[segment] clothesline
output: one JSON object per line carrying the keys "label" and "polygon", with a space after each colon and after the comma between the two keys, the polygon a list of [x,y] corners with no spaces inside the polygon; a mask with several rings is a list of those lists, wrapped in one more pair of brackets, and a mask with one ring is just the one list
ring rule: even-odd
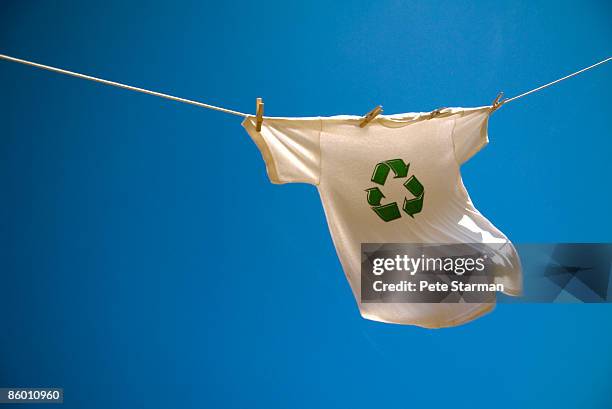
{"label": "clothesline", "polygon": [[237,111],[200,102],[175,96],[128,85],[91,76],[82,74],[67,70],[54,67],[33,62],[5,55],[0,54],[0,58],[6,60],[54,72],[79,78],[101,83],[107,85],[125,89],[172,100],[205,108],[239,116],[246,117],[251,116],[251,115]]}
{"label": "clothesline", "polygon": [[[14,62],[58,73],[75,77],[129,90],[159,97],[204,108],[244,117],[255,116],[249,114],[192,100],[174,96],[167,94],[112,81],[107,80],[75,72],[46,65],[1,54],[0,59]],[[587,71],[612,60],[612,56],[601,61],[561,78],[531,90],[510,98],[500,100],[496,100],[495,109],[499,108],[502,105],[546,88]]]}
{"label": "clothesline", "polygon": [[605,58],[606,59],[580,70],[561,78],[541,86],[511,98],[506,99],[502,101],[502,104],[510,102],[546,88],[565,80],[580,74],[591,69],[608,62],[612,59],[612,57]]}

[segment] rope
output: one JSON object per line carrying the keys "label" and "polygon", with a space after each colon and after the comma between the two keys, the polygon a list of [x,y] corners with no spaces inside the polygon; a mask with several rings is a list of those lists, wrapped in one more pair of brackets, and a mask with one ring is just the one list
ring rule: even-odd
{"label": "rope", "polygon": [[170,95],[124,84],[78,73],[37,63],[0,54],[0,59],[14,62],[35,67],[54,72],[71,76],[125,89],[176,101],[226,113],[244,117],[251,116],[241,112],[220,107]]}
{"label": "rope", "polygon": [[[37,63],[0,54],[0,59],[14,62],[58,73],[117,87],[184,103],[243,117],[248,117],[252,115],[200,102],[145,89],[82,74]],[[504,104],[508,103],[551,86],[565,80],[580,74],[612,60],[611,56],[604,60],[556,80],[511,98],[501,100],[497,99],[492,106],[494,111]]]}
{"label": "rope", "polygon": [[495,109],[502,105],[507,103],[518,99],[541,90],[549,87],[560,82],[580,74],[591,69],[608,62],[612,59],[612,57],[608,57],[608,58],[590,66],[582,69],[566,76],[546,84],[508,99],[504,99],[494,104]]}

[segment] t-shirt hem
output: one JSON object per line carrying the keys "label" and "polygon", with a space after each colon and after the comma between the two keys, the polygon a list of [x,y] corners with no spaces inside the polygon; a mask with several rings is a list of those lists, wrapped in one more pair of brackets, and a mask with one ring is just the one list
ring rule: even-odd
{"label": "t-shirt hem", "polygon": [[392,324],[417,326],[428,329],[437,329],[453,327],[465,324],[489,313],[494,310],[496,303],[488,303],[481,306],[483,307],[476,308],[454,318],[449,320],[437,321],[429,321],[397,320],[386,320],[376,316],[368,314],[360,310],[360,313],[363,318],[368,320]]}
{"label": "t-shirt hem", "polygon": [[512,289],[504,288],[504,291],[502,291],[503,294],[514,297],[519,297],[523,295],[523,290],[519,288],[520,289]]}

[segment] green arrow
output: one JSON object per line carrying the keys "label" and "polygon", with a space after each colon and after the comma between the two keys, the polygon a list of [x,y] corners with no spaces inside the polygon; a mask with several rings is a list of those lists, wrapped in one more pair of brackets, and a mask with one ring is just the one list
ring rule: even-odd
{"label": "green arrow", "polygon": [[385,197],[378,187],[375,187],[364,190],[367,192],[367,201],[369,205],[374,206],[379,206],[382,199],[383,198]]}
{"label": "green arrow", "polygon": [[373,207],[372,208],[376,213],[383,221],[388,222],[397,219],[401,217],[397,204],[394,202],[389,204],[381,206]]}
{"label": "green arrow", "polygon": [[407,180],[404,184],[407,190],[415,196],[419,196],[420,195],[424,192],[424,188],[423,186],[417,178],[413,175]]}
{"label": "green arrow", "polygon": [[394,159],[378,163],[375,167],[371,180],[377,184],[384,185],[391,169],[394,173],[395,174],[394,178],[402,178],[407,176],[409,165],[410,164],[406,165],[402,159]]}
{"label": "green arrow", "polygon": [[414,218],[414,214],[421,212],[423,205],[424,194],[423,194],[418,197],[414,199],[404,199],[404,203],[402,208],[409,216]]}
{"label": "green arrow", "polygon": [[406,177],[408,172],[409,164],[407,166],[405,163],[402,159],[393,159],[385,162],[393,171],[395,175],[395,178],[401,178]]}
{"label": "green arrow", "polygon": [[409,215],[414,218],[414,214],[421,212],[423,206],[424,192],[424,187],[417,178],[413,174],[404,184],[404,185],[408,191],[416,197],[413,199],[409,199],[405,198],[402,209]]}
{"label": "green arrow", "polygon": [[371,180],[372,181],[378,184],[383,185],[385,184],[387,176],[388,176],[390,169],[390,168],[386,163],[382,162],[376,165]]}

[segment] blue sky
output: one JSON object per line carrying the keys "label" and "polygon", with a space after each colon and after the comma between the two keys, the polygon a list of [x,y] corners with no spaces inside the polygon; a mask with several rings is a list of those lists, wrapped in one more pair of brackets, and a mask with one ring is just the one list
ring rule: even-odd
{"label": "blue sky", "polygon": [[[465,326],[437,331],[369,322],[361,319],[336,257],[316,190],[308,185],[274,186],[268,182],[261,156],[240,125],[238,118],[0,61],[0,182],[3,187],[0,208],[0,307],[4,312],[4,328],[0,333],[0,386],[64,386],[67,407],[354,407],[492,407],[609,408],[612,365],[609,305],[501,305],[491,314]],[[0,21],[0,52],[251,113],[257,96],[264,97],[267,115],[304,116],[364,113],[381,103],[387,113],[426,111],[443,106],[488,105],[502,89],[510,97],[610,56],[612,4],[604,1],[474,2],[324,2],[315,0],[307,2],[44,2],[4,1]],[[464,181],[478,209],[515,242],[610,242],[612,238],[609,179],[612,170],[609,119],[610,64],[501,108],[489,122],[490,145],[462,167]]]}

